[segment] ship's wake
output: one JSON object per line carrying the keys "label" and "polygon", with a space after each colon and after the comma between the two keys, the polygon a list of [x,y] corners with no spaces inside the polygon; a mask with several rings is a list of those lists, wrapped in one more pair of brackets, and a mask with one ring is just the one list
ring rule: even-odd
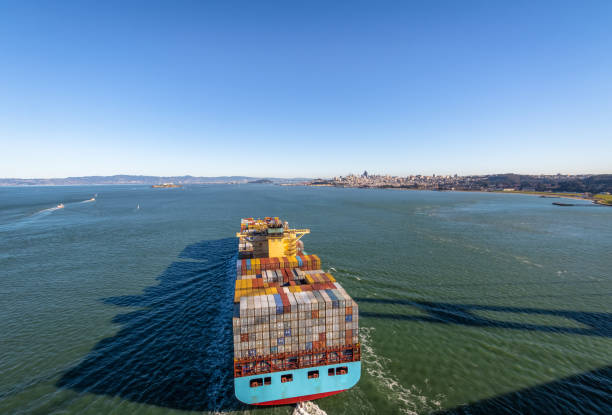
{"label": "ship's wake", "polygon": [[64,208],[63,204],[52,207],[43,209],[29,215],[18,218],[12,222],[0,225],[0,231],[11,231],[22,227],[32,223],[49,215],[56,211]]}
{"label": "ship's wake", "polygon": [[376,329],[373,327],[360,327],[360,336],[363,366],[368,376],[374,379],[376,386],[389,396],[389,399],[397,403],[399,412],[407,414],[414,415],[422,413],[429,413],[433,411],[441,409],[441,404],[442,396],[438,396],[434,399],[426,397],[420,389],[414,385],[408,387],[403,384],[392,376],[390,369],[392,363],[391,359],[378,355],[372,345],[372,332]]}
{"label": "ship's wake", "polygon": [[297,404],[293,412],[293,415],[327,415],[327,413],[316,405],[315,403],[310,401],[302,402]]}
{"label": "ship's wake", "polygon": [[47,214],[64,208],[64,205],[59,205],[49,208],[43,209],[31,215],[31,217],[35,217],[34,216]]}
{"label": "ship's wake", "polygon": [[67,206],[85,204],[95,202],[96,198],[91,198],[83,201],[67,203],[60,203],[54,207],[45,208],[30,214],[26,213],[21,215],[12,222],[6,224],[0,225],[0,231],[8,231],[17,229],[23,226],[26,226],[46,217],[57,211],[65,209]]}

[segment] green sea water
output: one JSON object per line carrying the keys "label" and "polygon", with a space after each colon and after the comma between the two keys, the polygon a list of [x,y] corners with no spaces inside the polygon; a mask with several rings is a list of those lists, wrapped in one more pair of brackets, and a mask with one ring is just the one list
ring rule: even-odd
{"label": "green sea water", "polygon": [[231,271],[237,248],[234,237],[241,217],[281,216],[295,227],[312,229],[304,239],[306,252],[316,253],[360,305],[360,335],[363,351],[362,380],[352,390],[315,402],[327,414],[528,413],[612,413],[612,208],[581,202],[571,207],[552,206],[551,200],[527,195],[240,185],[210,185],[158,190],[144,186],[38,187],[0,189],[0,414],[159,414],[218,413],[292,414],[293,407],[247,408],[232,398],[231,302],[233,286]]}

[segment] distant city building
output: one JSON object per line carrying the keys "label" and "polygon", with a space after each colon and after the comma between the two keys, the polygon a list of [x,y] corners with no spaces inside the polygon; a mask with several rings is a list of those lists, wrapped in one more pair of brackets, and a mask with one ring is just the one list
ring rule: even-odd
{"label": "distant city building", "polygon": [[436,190],[492,191],[570,192],[595,194],[612,191],[612,175],[528,175],[506,174],[476,176],[440,175],[431,174],[431,176],[413,175],[404,177],[387,175],[371,175],[365,171],[360,175],[350,174],[346,176],[341,176],[330,179],[320,179],[310,184],[344,187],[385,188],[423,189]]}

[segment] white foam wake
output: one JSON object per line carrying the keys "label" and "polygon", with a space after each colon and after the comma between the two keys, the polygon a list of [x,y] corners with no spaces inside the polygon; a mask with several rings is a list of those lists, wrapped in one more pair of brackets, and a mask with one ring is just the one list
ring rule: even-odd
{"label": "white foam wake", "polygon": [[[377,387],[386,391],[389,395],[390,399],[397,402],[399,411],[406,414],[415,415],[441,409],[441,404],[442,396],[438,396],[434,399],[427,398],[420,389],[413,385],[409,387],[404,386],[396,379],[391,376],[389,368],[392,362],[392,359],[377,355],[372,345],[372,332],[376,329],[372,327],[361,327],[359,331],[361,343],[363,365],[367,374],[374,379]],[[425,383],[428,382],[426,378]]]}
{"label": "white foam wake", "polygon": [[302,402],[297,404],[293,412],[293,415],[327,415],[327,413],[320,408],[314,403],[310,401]]}
{"label": "white foam wake", "polygon": [[38,215],[52,212],[63,208],[65,206],[61,206],[59,205],[54,207],[43,209],[31,215],[31,217]]}

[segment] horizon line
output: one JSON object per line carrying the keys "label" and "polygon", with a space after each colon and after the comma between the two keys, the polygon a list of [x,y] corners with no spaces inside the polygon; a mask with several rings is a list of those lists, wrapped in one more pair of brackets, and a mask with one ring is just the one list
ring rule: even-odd
{"label": "horizon line", "polygon": [[[352,175],[361,176],[363,173],[348,173],[341,175],[301,177],[287,177],[268,175],[270,176],[255,176],[235,174],[229,174],[213,176],[195,175],[190,174],[170,175],[134,174],[119,173],[110,175],[94,174],[76,176],[54,177],[0,177],[0,180],[62,180],[69,179],[92,178],[128,176],[137,177],[166,178],[178,178],[182,177],[199,178],[228,178],[235,177],[261,179],[285,179],[289,180],[304,179],[329,179],[335,177],[344,177]],[[469,174],[460,174],[456,173],[450,174],[445,174],[431,173],[433,174],[414,173],[402,175],[398,174],[380,173],[368,173],[368,176],[385,176],[398,177],[421,176],[429,177],[430,176],[450,176],[465,177],[484,176],[507,175],[532,176],[587,176],[608,175],[612,174],[612,172],[602,173],[519,173],[512,172]]]}

